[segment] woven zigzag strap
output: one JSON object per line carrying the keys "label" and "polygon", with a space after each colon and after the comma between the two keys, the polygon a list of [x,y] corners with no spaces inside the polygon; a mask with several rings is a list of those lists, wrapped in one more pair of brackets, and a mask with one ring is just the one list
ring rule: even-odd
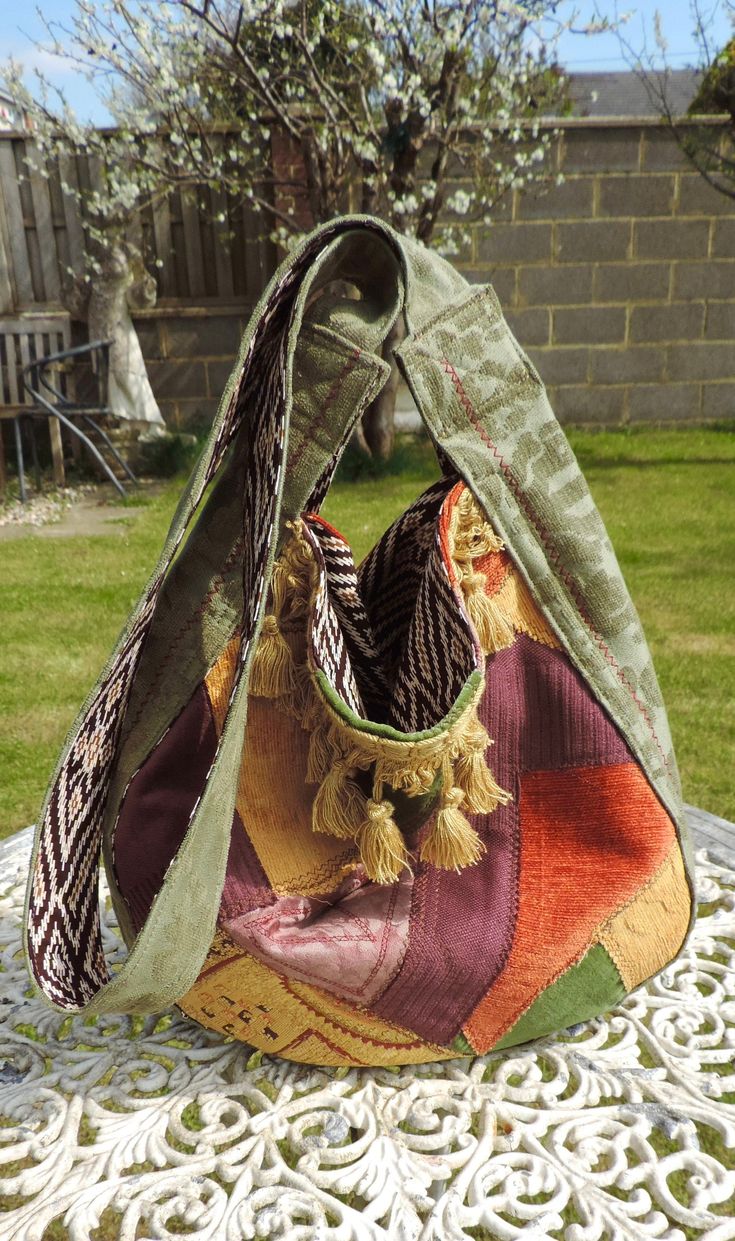
{"label": "woven zigzag strap", "polygon": [[[159,563],[106,668],[84,707],[67,741],[37,827],[26,901],[26,948],[31,974],[48,999],[59,1008],[72,1011],[155,1011],[184,993],[196,976],[214,931],[217,907],[198,908],[199,877],[203,863],[223,879],[236,785],[233,775],[240,756],[245,723],[247,668],[260,627],[283,486],[283,455],[290,410],[290,365],[305,297],[305,277],[313,261],[347,226],[339,221],[311,238],[278,272],[252,318],[238,362],[225,391],[208,444],[176,511]],[[218,749],[184,843],[167,878],[165,899],[156,902],[147,924],[122,968],[111,980],[100,934],[98,887],[103,814],[126,704],[162,583],[208,484],[215,476],[245,416],[254,427],[247,459],[243,524],[250,537],[246,538],[243,568],[245,608],[242,618],[240,663]],[[372,372],[374,389],[386,375],[376,358]],[[180,915],[186,910],[186,926],[182,929]]]}

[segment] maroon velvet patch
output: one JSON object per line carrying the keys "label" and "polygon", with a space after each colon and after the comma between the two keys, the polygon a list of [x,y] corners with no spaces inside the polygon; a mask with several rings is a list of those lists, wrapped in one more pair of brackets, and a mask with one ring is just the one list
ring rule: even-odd
{"label": "maroon velvet patch", "polygon": [[128,907],[136,933],[141,929],[170,864],[183,841],[195,803],[203,789],[206,776],[216,751],[217,736],[205,687],[200,685],[174,722],[130,782],[122,803],[114,835],[113,848],[116,880]]}
{"label": "maroon velvet patch", "polygon": [[235,811],[224,887],[221,900],[219,921],[224,922],[237,918],[256,909],[271,905],[279,899],[270,886],[268,879],[237,811]]}
{"label": "maroon velvet patch", "polygon": [[[480,717],[497,744],[490,751],[491,764],[503,744],[518,756],[521,771],[556,770],[566,767],[615,765],[632,761],[630,750],[565,653],[536,642],[525,635],[519,635],[511,648],[499,652],[488,660],[487,689]],[[499,698],[508,695],[514,700],[514,709],[502,718],[498,717]],[[505,733],[502,743],[497,727],[502,727]]]}
{"label": "maroon velvet patch", "polygon": [[[217,737],[208,696],[204,685],[200,685],[161,741],[134,776],[124,797],[114,835],[114,861],[118,885],[128,906],[135,931],[139,932],[162,885],[167,869],[183,841],[195,803],[204,788],[205,780],[216,751]],[[220,915],[230,919],[277,900],[236,810],[234,817]]]}
{"label": "maroon velvet patch", "polygon": [[629,750],[564,653],[519,634],[513,646],[488,658],[485,693],[479,714],[494,742],[488,755],[492,771],[501,786],[514,793],[514,802],[486,816],[472,816],[472,821],[488,850],[480,863],[457,874],[417,863],[410,923],[410,943],[399,974],[370,1008],[380,1015],[415,1031],[422,1038],[442,1044],[449,1044],[505,964],[514,933],[517,912],[519,865],[518,790],[520,773],[530,770],[553,770],[571,766],[597,766],[631,761]]}

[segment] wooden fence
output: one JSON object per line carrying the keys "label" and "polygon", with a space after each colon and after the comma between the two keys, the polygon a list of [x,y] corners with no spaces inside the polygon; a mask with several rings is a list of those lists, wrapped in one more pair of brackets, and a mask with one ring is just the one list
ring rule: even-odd
{"label": "wooden fence", "polygon": [[[0,134],[0,315],[61,308],[72,274],[82,273],[88,238],[76,196],[62,191],[62,182],[85,189],[93,186],[94,168],[86,157],[66,158],[59,164],[50,166],[48,178],[26,166],[26,159],[32,140],[26,133]],[[159,304],[234,305],[256,301],[275,265],[272,245],[259,237],[259,226],[251,209],[212,189],[204,188],[195,193],[176,192],[168,200],[141,212],[143,249],[147,267],[156,278]]]}
{"label": "wooden fence", "polygon": [[[687,163],[667,127],[654,118],[564,119],[549,152],[548,170],[564,179],[545,191],[516,189],[499,208],[492,226],[477,225],[453,262],[468,280],[492,283],[515,334],[540,371],[559,419],[569,423],[703,422],[735,419],[735,201],[716,192]],[[146,261],[158,284],[158,303],[134,315],[154,391],[168,425],[183,429],[208,425],[231,368],[249,313],[276,264],[272,246],[258,240],[258,225],[249,211],[210,192],[202,212],[194,199],[177,195],[140,219]],[[0,135],[0,320],[59,310],[70,266],[79,271],[87,239],[75,198],[63,195],[58,169],[47,178],[24,174],[26,134]],[[65,179],[88,187],[95,171],[81,157],[63,169]],[[274,167],[285,167],[285,157],[273,148]],[[728,121],[712,117],[712,124],[725,128]]]}

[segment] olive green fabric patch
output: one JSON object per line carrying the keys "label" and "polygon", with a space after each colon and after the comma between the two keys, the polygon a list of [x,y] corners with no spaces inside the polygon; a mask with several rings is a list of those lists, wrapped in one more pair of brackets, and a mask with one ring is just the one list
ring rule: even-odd
{"label": "olive green fabric patch", "polygon": [[582,959],[566,971],[539,995],[506,1035],[495,1044],[492,1051],[517,1045],[590,1019],[612,1008],[624,998],[627,992],[619,972],[605,948],[597,944],[590,948]]}

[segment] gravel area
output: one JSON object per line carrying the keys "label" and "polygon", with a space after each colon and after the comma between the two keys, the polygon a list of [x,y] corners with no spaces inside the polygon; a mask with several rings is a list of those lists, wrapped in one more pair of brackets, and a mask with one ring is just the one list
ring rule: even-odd
{"label": "gravel area", "polygon": [[15,499],[0,506],[0,527],[11,526],[26,526],[39,527],[57,523],[62,519],[63,514],[81,499],[100,489],[94,484],[85,484],[74,487],[60,488],[32,494],[25,504]]}
{"label": "gravel area", "polygon": [[130,498],[140,503],[125,504],[110,483],[84,483],[62,489],[49,486],[42,493],[32,492],[25,506],[15,499],[0,503],[0,542],[6,541],[31,534],[46,537],[67,537],[122,533],[142,511],[145,500],[158,494],[166,484],[162,479],[139,479],[138,486],[130,491]]}

